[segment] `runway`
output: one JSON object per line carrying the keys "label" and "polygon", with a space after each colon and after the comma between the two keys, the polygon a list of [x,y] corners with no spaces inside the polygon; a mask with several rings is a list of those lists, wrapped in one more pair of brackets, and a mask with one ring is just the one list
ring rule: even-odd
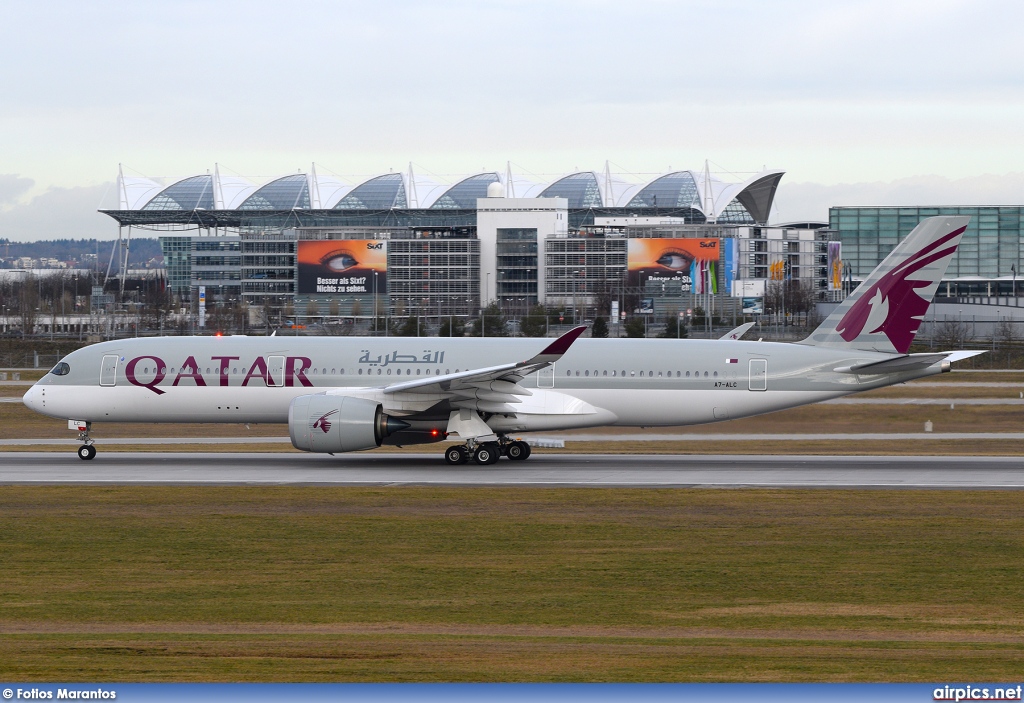
{"label": "runway", "polygon": [[83,462],[73,453],[5,453],[0,461],[0,484],[96,484],[273,485],[277,484],[372,485],[678,487],[933,488],[1024,489],[1024,457],[922,457],[658,455],[538,454],[523,463],[502,459],[496,466],[447,466],[438,454],[373,454],[336,456],[287,453],[272,454],[250,453],[201,454],[101,453],[93,462]]}

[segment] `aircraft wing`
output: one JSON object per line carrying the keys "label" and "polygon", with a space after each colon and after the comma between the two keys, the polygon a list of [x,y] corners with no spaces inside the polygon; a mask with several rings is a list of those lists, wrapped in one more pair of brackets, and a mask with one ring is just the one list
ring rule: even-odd
{"label": "aircraft wing", "polygon": [[407,393],[448,396],[452,404],[458,407],[468,407],[489,412],[514,412],[512,405],[521,402],[517,396],[531,396],[532,392],[518,385],[527,375],[551,365],[561,357],[585,330],[585,325],[573,329],[555,340],[536,355],[524,361],[499,365],[392,384],[382,389],[385,394]]}
{"label": "aircraft wing", "polygon": [[750,329],[755,325],[755,322],[748,322],[732,330],[720,338],[720,340],[738,340]]}

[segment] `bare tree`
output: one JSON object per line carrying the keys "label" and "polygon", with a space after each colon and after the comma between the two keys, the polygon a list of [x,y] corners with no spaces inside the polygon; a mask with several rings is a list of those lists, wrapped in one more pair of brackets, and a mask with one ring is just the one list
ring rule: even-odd
{"label": "bare tree", "polygon": [[1010,364],[1015,338],[1015,331],[1012,318],[1001,318],[994,331],[994,341],[998,346],[1004,350],[1004,354],[1007,368]]}
{"label": "bare tree", "polygon": [[968,326],[957,318],[946,319],[946,320],[937,327],[935,334],[935,339],[936,343],[940,348],[950,350],[963,348],[968,340]]}

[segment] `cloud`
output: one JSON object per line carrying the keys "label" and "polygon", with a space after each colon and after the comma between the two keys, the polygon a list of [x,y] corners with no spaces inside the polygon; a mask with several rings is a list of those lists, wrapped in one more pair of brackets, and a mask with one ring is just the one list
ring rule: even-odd
{"label": "cloud", "polygon": [[958,206],[1018,205],[1024,197],[1024,171],[1005,174],[988,174],[972,177],[953,179],[936,175],[921,175],[889,181],[862,182],[827,185],[815,183],[784,183],[780,185],[775,202],[773,221],[786,222],[805,220],[828,221],[828,208],[834,206]]}
{"label": "cloud", "polygon": [[[114,192],[113,182],[98,185],[68,188],[53,187],[23,203],[16,203],[0,212],[0,237],[15,241],[32,241],[61,238],[88,238],[109,239],[116,237],[117,229],[113,220],[97,211],[103,201],[109,199],[109,193]],[[0,176],[0,197],[7,192],[3,189],[4,177]]]}
{"label": "cloud", "polygon": [[23,178],[16,174],[0,174],[0,206],[12,204],[16,202],[18,198],[32,188],[35,182],[29,178]]}

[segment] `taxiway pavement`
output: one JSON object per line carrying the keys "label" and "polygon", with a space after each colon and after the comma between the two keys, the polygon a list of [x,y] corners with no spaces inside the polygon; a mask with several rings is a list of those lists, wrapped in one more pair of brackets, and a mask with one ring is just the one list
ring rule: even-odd
{"label": "taxiway pavement", "polygon": [[427,454],[358,454],[338,456],[285,453],[270,454],[252,453],[100,453],[94,461],[84,462],[73,453],[5,453],[0,460],[0,484],[280,484],[500,486],[504,485],[774,487],[947,488],[1024,488],[1024,457],[936,457],[637,455],[538,454],[523,463],[501,459],[497,465],[482,467],[471,464],[453,467],[444,464],[440,452]]}

